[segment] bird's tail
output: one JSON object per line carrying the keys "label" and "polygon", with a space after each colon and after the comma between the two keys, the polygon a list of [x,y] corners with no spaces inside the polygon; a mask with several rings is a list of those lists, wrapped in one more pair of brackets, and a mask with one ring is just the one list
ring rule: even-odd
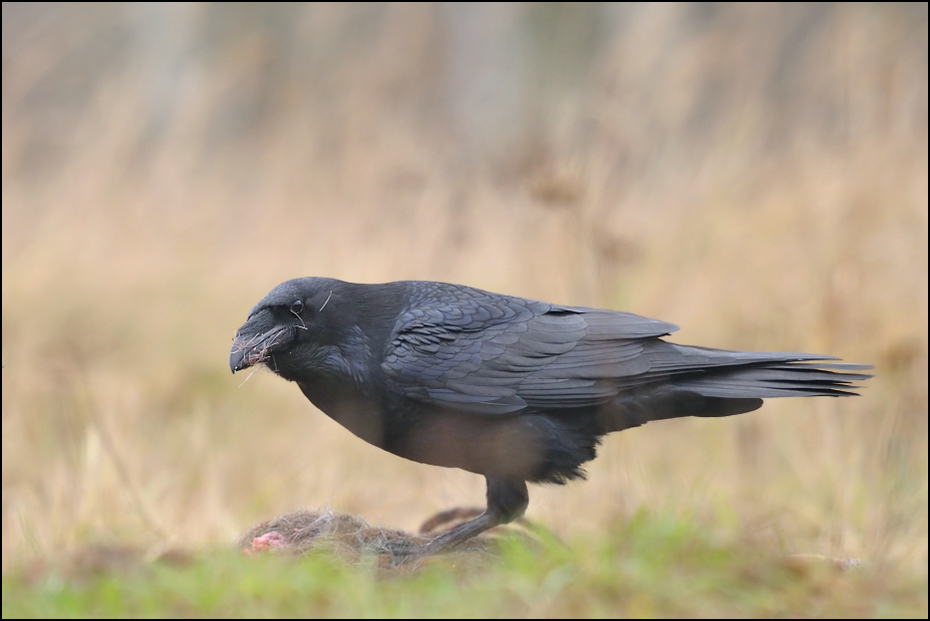
{"label": "bird's tail", "polygon": [[625,391],[603,412],[605,429],[615,432],[651,421],[689,416],[718,417],[738,414],[758,409],[765,398],[824,396],[855,396],[859,387],[855,384],[872,376],[861,372],[870,369],[872,365],[836,362],[836,358],[821,355],[777,352],[738,352],[662,343],[666,346],[649,354],[653,356],[652,371],[642,384]]}
{"label": "bird's tail", "polygon": [[859,372],[872,368],[872,365],[837,362],[837,358],[814,354],[785,353],[781,352],[736,352],[675,345],[685,361],[695,357],[706,361],[698,369],[688,370],[686,364],[672,382],[677,387],[690,390],[707,397],[734,398],[762,398],[824,396],[857,396],[855,382],[869,379],[871,375]]}

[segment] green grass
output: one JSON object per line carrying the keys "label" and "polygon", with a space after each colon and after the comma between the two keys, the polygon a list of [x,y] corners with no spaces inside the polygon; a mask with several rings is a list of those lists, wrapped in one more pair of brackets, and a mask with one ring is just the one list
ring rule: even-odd
{"label": "green grass", "polygon": [[299,557],[268,553],[250,556],[226,551],[178,560],[177,553],[157,561],[110,564],[56,562],[11,572],[3,578],[3,617],[178,617],[382,617],[653,617],[657,616],[718,617],[748,616],[759,617],[925,617],[927,608],[927,576],[905,575],[893,568],[868,565],[842,570],[829,560],[777,554],[749,543],[712,536],[713,529],[687,520],[640,512],[625,524],[595,540],[578,540],[565,545],[551,541],[533,544],[515,537],[503,539],[498,557],[454,555],[394,569],[380,566],[374,553],[354,562],[328,552]]}

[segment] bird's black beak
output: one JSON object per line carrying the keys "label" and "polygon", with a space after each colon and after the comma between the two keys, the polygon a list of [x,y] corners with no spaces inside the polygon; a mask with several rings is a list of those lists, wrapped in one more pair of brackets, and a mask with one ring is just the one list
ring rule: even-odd
{"label": "bird's black beak", "polygon": [[248,320],[237,332],[232,345],[230,356],[230,368],[233,373],[266,361],[270,356],[273,350],[284,342],[288,338],[289,328],[275,325],[272,312],[266,308],[250,316]]}
{"label": "bird's black beak", "polygon": [[230,368],[233,374],[241,370],[250,366],[247,361],[246,350],[242,346],[240,340],[236,338],[233,345],[230,356]]}

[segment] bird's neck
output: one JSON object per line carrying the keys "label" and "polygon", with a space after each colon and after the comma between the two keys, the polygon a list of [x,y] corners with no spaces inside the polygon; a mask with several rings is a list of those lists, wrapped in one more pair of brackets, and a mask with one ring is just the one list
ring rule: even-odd
{"label": "bird's neck", "polygon": [[300,381],[298,384],[305,396],[318,408],[331,418],[360,438],[371,444],[380,448],[385,448],[385,432],[380,404],[360,392],[354,382],[348,380],[334,382],[331,378],[321,379],[317,381]]}

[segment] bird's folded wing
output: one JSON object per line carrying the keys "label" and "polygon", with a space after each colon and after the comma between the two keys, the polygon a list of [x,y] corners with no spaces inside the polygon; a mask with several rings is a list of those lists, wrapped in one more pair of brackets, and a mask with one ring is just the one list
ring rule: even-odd
{"label": "bird's folded wing", "polygon": [[620,379],[649,372],[650,361],[641,355],[646,342],[676,330],[677,326],[631,314],[575,307],[564,307],[518,298],[496,295],[463,288],[455,299],[420,299],[399,317],[381,367],[396,389],[414,400],[476,414],[508,414],[530,407],[578,407],[600,403],[618,394]]}

